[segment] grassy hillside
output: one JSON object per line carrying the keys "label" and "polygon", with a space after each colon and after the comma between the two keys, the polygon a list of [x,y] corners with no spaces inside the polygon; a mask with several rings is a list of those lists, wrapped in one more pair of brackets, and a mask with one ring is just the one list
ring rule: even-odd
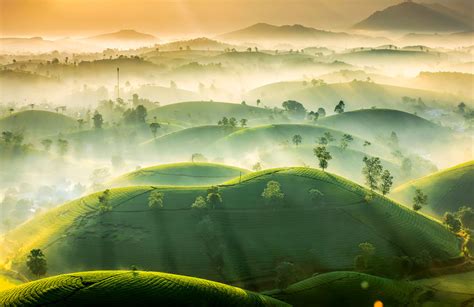
{"label": "grassy hillside", "polygon": [[136,185],[173,185],[178,186],[201,185],[213,185],[218,184],[247,173],[250,171],[240,168],[220,164],[196,162],[185,162],[183,163],[177,163],[161,165],[145,168],[123,175],[109,182],[108,185],[114,187]]}
{"label": "grassy hillside", "polygon": [[318,107],[324,107],[329,115],[333,111],[336,104],[341,100],[346,101],[346,110],[351,110],[376,106],[380,108],[390,108],[404,110],[412,110],[413,106],[402,103],[402,97],[420,98],[428,105],[446,104],[457,105],[460,101],[458,97],[424,90],[400,87],[369,82],[356,81],[345,83],[339,83],[314,86],[309,82],[304,85],[301,81],[293,82],[294,89],[292,89],[292,83],[287,82],[271,84],[254,89],[247,93],[245,97],[246,101],[254,101],[257,99],[261,99],[263,105],[274,106],[281,106],[281,103],[286,100],[296,100],[304,104],[307,109],[316,111]]}
{"label": "grassy hillside", "polygon": [[242,128],[231,128],[214,125],[207,126],[202,126],[185,129],[162,136],[156,139],[149,140],[141,145],[143,149],[165,157],[172,157],[174,161],[185,160],[190,160],[193,153],[207,153],[209,150],[211,145],[221,138],[222,138]]}
{"label": "grassy hillside", "polygon": [[344,131],[350,131],[356,135],[363,137],[371,141],[381,140],[383,142],[389,141],[392,132],[396,132],[401,146],[411,146],[413,143],[427,145],[447,141],[453,133],[451,130],[442,127],[422,118],[412,114],[400,111],[389,109],[366,109],[348,112],[324,118],[319,121],[320,125]]}
{"label": "grassy hillside", "polygon": [[[291,145],[277,148],[273,148],[267,151],[260,153],[259,157],[265,167],[269,166],[274,167],[283,165],[290,166],[298,166],[307,165],[313,167],[318,168],[318,161],[313,152],[314,145],[301,145],[299,146]],[[331,154],[332,158],[329,162],[328,171],[339,175],[361,184],[364,184],[365,180],[362,174],[362,169],[364,165],[363,160],[364,156],[371,156],[366,153],[361,151],[349,148],[343,150],[337,145],[331,145],[326,148]],[[394,177],[394,183],[400,183],[405,182],[407,178],[402,173],[398,164],[392,161],[382,159],[382,164],[384,168],[389,170]]]}
{"label": "grassy hillside", "polygon": [[[313,125],[297,124],[273,124],[244,129],[235,132],[217,141],[215,146],[221,152],[226,152],[226,156],[235,155],[240,156],[244,153],[254,152],[258,150],[266,151],[276,147],[292,145],[292,140],[293,136],[298,134],[302,137],[302,141],[301,145],[310,145],[315,146],[317,139],[328,132],[336,139],[330,144],[338,145],[344,133],[348,133],[341,129],[335,130],[331,128]],[[386,148],[376,144],[366,147],[363,146],[365,140],[361,139],[354,135],[354,140],[351,144],[351,148],[366,151],[375,155],[390,156],[390,151]]]}
{"label": "grassy hillside", "polygon": [[47,111],[29,110],[15,113],[0,119],[0,130],[22,131],[26,134],[39,135],[43,135],[65,133],[75,129],[78,127],[76,120],[64,115]]}
{"label": "grassy hillside", "polygon": [[214,125],[225,116],[229,118],[234,117],[238,120],[245,118],[251,123],[253,119],[266,118],[272,114],[272,111],[261,108],[239,104],[218,102],[202,101],[195,101],[191,102],[185,102],[168,105],[151,110],[148,115],[149,119],[155,116],[160,120],[175,120],[195,125],[209,124]]}
{"label": "grassy hillside", "polygon": [[467,206],[473,208],[474,200],[474,195],[471,188],[474,187],[474,161],[470,161],[459,165],[407,183],[397,188],[392,192],[391,196],[401,202],[410,206],[416,189],[418,188],[428,195],[428,206],[425,210],[438,216],[442,216],[446,211],[457,211],[458,207]]}
{"label": "grassy hillside", "polygon": [[[377,195],[368,204],[364,199],[369,192],[362,187],[340,177],[309,168],[281,168],[250,174],[220,185],[223,203],[203,216],[189,208],[197,196],[206,196],[206,187],[135,187],[112,189],[109,203],[112,210],[104,212],[99,211],[98,193],[70,202],[36,217],[5,235],[0,262],[8,260],[12,268],[26,274],[25,256],[32,248],[41,248],[47,257],[49,274],[101,268],[106,269],[126,268],[135,265],[142,269],[163,271],[200,277],[257,289],[264,285],[273,287],[276,266],[283,260],[293,261],[307,276],[316,271],[347,270],[353,267],[354,258],[359,252],[358,245],[362,242],[369,242],[376,246],[378,256],[388,258],[401,255],[416,256],[424,250],[440,262],[459,256],[461,243],[459,239],[438,222]],[[269,204],[260,196],[270,180],[278,181],[285,196],[281,204]],[[148,197],[153,190],[164,192],[164,209],[151,209],[148,205]],[[311,189],[319,190],[319,197],[314,198]]]}
{"label": "grassy hillside", "polygon": [[267,294],[296,306],[374,306],[375,301],[381,301],[386,306],[405,306],[413,304],[417,305],[425,301],[431,294],[429,290],[423,287],[404,281],[396,281],[361,273],[341,271],[317,275],[292,285],[285,289],[268,292]]}
{"label": "grassy hillside", "polygon": [[35,306],[54,305],[65,306],[106,305],[134,306],[141,305],[194,306],[286,306],[287,304],[269,297],[226,285],[201,279],[163,273],[136,271],[95,271],[61,275],[43,279],[25,284],[5,291],[0,292],[0,306]]}

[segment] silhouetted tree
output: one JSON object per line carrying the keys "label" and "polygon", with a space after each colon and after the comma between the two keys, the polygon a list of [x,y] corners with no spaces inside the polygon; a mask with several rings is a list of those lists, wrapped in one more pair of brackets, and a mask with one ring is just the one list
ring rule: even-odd
{"label": "silhouetted tree", "polygon": [[391,188],[393,184],[393,177],[388,170],[384,170],[381,176],[381,180],[380,191],[381,191],[383,195],[385,195],[389,193]]}
{"label": "silhouetted tree", "polygon": [[328,167],[328,163],[332,158],[331,154],[327,151],[325,146],[317,146],[317,147],[313,149],[313,152],[319,161],[319,166],[323,171]]}
{"label": "silhouetted tree", "polygon": [[447,226],[452,232],[457,233],[462,230],[462,224],[460,220],[451,213],[450,212],[446,212],[443,217],[443,223],[447,225]]}
{"label": "silhouetted tree", "polygon": [[302,136],[298,134],[297,134],[293,136],[292,141],[295,146],[297,146],[301,144],[302,142]]}
{"label": "silhouetted tree", "polygon": [[154,138],[156,138],[157,134],[159,128],[161,127],[159,123],[155,122],[154,122],[149,125],[149,126]]}
{"label": "silhouetted tree", "polygon": [[362,170],[362,174],[363,174],[366,180],[366,183],[372,191],[378,189],[378,185],[383,169],[380,159],[377,157],[373,157],[369,158],[364,156],[363,161],[365,165]]}
{"label": "silhouetted tree", "polygon": [[424,206],[428,205],[428,197],[426,194],[425,195],[421,189],[416,189],[415,191],[415,195],[413,199],[413,210],[417,211],[421,209]]}
{"label": "silhouetted tree", "polygon": [[95,111],[94,116],[92,118],[95,130],[96,129],[101,129],[103,125],[104,121],[102,115],[97,111]]}
{"label": "silhouetted tree", "polygon": [[336,106],[334,110],[334,112],[339,114],[344,112],[345,108],[345,103],[341,100]]}
{"label": "silhouetted tree", "polygon": [[32,274],[39,278],[40,277],[45,275],[47,271],[47,262],[45,256],[41,250],[42,249],[33,249],[27,257],[27,259],[26,264]]}

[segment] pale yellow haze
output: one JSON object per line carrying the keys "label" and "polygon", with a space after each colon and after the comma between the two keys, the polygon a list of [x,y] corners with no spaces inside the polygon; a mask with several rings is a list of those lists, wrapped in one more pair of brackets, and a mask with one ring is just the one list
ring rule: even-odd
{"label": "pale yellow haze", "polygon": [[125,29],[132,29],[156,35],[175,35],[218,34],[260,22],[279,24],[293,24],[297,23],[325,29],[343,29],[349,27],[360,19],[365,17],[374,11],[400,1],[394,0],[0,0],[0,36],[74,36],[89,35]]}

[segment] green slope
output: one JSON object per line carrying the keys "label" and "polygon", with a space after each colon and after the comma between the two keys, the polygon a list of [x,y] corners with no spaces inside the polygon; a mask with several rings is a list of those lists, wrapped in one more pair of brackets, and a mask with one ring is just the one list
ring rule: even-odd
{"label": "green slope", "polygon": [[344,131],[348,131],[372,141],[381,140],[388,142],[392,132],[396,132],[401,146],[409,146],[415,142],[421,144],[428,146],[442,142],[446,142],[454,132],[448,129],[435,124],[427,120],[412,114],[396,110],[388,109],[365,109],[348,112],[324,118],[319,121],[321,125]]}
{"label": "green slope", "polygon": [[43,279],[25,284],[11,289],[0,292],[0,306],[43,306],[47,305],[62,306],[96,306],[100,305],[108,306],[112,305],[119,306],[155,305],[172,306],[286,306],[287,304],[269,297],[223,284],[197,278],[154,272],[132,271],[97,271],[93,272],[83,272],[57,276]]}
{"label": "green slope", "polygon": [[149,111],[148,117],[151,118],[155,115],[160,120],[174,120],[194,125],[199,125],[208,124],[214,125],[225,116],[229,118],[234,117],[238,120],[244,118],[249,120],[250,124],[254,119],[265,118],[272,114],[272,111],[261,108],[239,104],[231,103],[204,101],[194,101],[192,102],[185,102],[172,104],[154,109]]}
{"label": "green slope", "polygon": [[26,134],[39,135],[57,134],[71,131],[77,128],[77,123],[74,119],[64,115],[47,111],[29,110],[15,113],[0,119],[0,130],[22,131]]}
{"label": "green slope", "polygon": [[[314,145],[290,145],[271,149],[267,151],[260,153],[259,157],[264,166],[271,166],[276,167],[281,165],[292,166],[298,166],[307,165],[313,167],[318,168],[318,161],[313,152]],[[363,158],[370,155],[364,152],[350,148],[342,149],[336,145],[331,145],[326,148],[331,154],[332,158],[329,162],[328,171],[339,175],[361,184],[365,184],[365,180],[361,170],[364,167]],[[384,168],[389,170],[394,178],[394,184],[406,182],[407,178],[400,170],[400,165],[392,161],[382,159],[382,164]],[[420,176],[426,175],[427,171],[420,170]]]}
{"label": "green slope", "polygon": [[396,199],[405,204],[411,206],[415,191],[418,188],[428,195],[428,206],[425,210],[438,216],[442,216],[446,211],[455,212],[459,207],[468,206],[474,209],[474,193],[471,191],[474,186],[474,161],[470,161],[430,175],[407,183],[393,190],[391,196]]}
{"label": "green slope", "polygon": [[[341,177],[308,168],[281,168],[251,174],[235,179],[220,186],[223,203],[218,209],[209,211],[206,219],[189,208],[196,197],[206,195],[206,187],[130,187],[111,190],[111,211],[100,213],[97,193],[65,204],[32,219],[5,235],[5,243],[1,261],[9,260],[13,269],[28,273],[24,265],[26,254],[33,248],[42,248],[48,260],[49,273],[54,274],[89,269],[116,269],[135,265],[146,270],[158,270],[222,281],[255,289],[264,284],[273,283],[276,264],[283,259],[289,259],[310,275],[316,270],[330,271],[353,268],[354,257],[359,253],[358,243],[369,242],[376,246],[378,255],[389,258],[401,255],[415,256],[424,250],[440,262],[459,256],[461,243],[459,239],[438,222],[377,195],[369,204],[364,199],[369,191]],[[285,197],[283,206],[270,206],[260,196],[269,180],[279,181]],[[149,193],[156,189],[164,193],[164,209],[149,209],[148,204]],[[309,191],[317,188],[323,195],[316,201],[312,201]]]}
{"label": "green slope", "polygon": [[241,168],[220,164],[196,162],[186,162],[182,163],[177,163],[161,165],[145,168],[123,175],[109,182],[107,185],[115,187],[134,185],[173,185],[178,186],[201,185],[214,185],[224,182],[240,175],[246,174],[250,171]]}
{"label": "green slope", "polygon": [[[224,152],[226,156],[236,155],[240,156],[244,153],[253,152],[256,150],[269,150],[274,147],[286,146],[288,144],[292,144],[292,137],[297,134],[302,136],[302,145],[308,145],[315,146],[317,139],[322,136],[327,132],[331,133],[335,140],[333,144],[339,144],[343,134],[353,132],[343,132],[343,130],[336,130],[326,127],[313,125],[295,124],[273,124],[244,129],[235,132],[217,141],[215,146],[220,152]],[[365,151],[374,155],[385,156],[390,156],[390,152],[387,148],[374,144],[368,147],[363,146],[365,140],[361,139],[354,135],[354,140],[351,144],[352,148]]]}
{"label": "green slope", "polygon": [[389,108],[405,110],[409,111],[413,109],[411,105],[406,105],[402,103],[402,97],[421,98],[427,104],[435,105],[450,104],[454,106],[458,104],[462,99],[458,97],[429,91],[374,83],[370,82],[355,81],[346,83],[340,83],[312,86],[309,81],[305,87],[301,81],[297,81],[293,83],[294,89],[292,89],[292,83],[288,82],[271,84],[251,90],[245,96],[246,101],[254,101],[257,99],[261,99],[263,105],[274,106],[280,107],[282,102],[286,100],[296,100],[304,104],[306,108],[315,111],[320,107],[324,107],[329,115],[333,111],[335,106],[340,100],[344,100],[347,106],[347,110],[351,110],[376,106],[382,108]]}
{"label": "green slope", "polygon": [[141,145],[143,150],[152,152],[166,157],[170,157],[175,160],[190,160],[192,153],[207,153],[209,150],[211,145],[221,138],[241,129],[242,128],[226,128],[215,125],[210,126],[202,126],[185,129],[162,136],[156,139],[149,140]]}

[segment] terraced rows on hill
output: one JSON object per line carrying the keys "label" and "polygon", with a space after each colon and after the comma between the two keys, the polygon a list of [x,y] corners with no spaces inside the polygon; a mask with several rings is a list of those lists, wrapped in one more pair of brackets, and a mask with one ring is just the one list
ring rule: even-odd
{"label": "terraced rows on hill", "polygon": [[0,293],[0,306],[34,306],[43,305],[66,306],[83,306],[91,304],[115,304],[124,305],[163,304],[177,306],[285,306],[286,304],[275,299],[237,288],[201,279],[162,273],[133,271],[100,271],[96,272],[86,272],[63,275],[47,278],[32,282],[4,291]]}
{"label": "terraced rows on hill", "polygon": [[[252,287],[255,279],[270,281],[274,279],[276,265],[285,258],[310,272],[352,269],[359,243],[369,242],[376,246],[378,255],[386,258],[403,255],[416,256],[424,249],[434,258],[442,261],[460,256],[461,240],[439,223],[381,196],[376,196],[368,204],[364,199],[369,191],[338,176],[307,168],[283,168],[248,174],[219,186],[224,202],[218,209],[209,211],[205,219],[190,208],[196,197],[206,195],[206,187],[132,187],[111,190],[113,210],[102,214],[98,213],[97,194],[66,204],[23,225],[7,235],[8,241],[16,241],[17,252],[12,256],[14,269],[24,270],[25,255],[31,248],[43,248],[48,260],[49,272],[53,274],[88,269],[107,269],[128,268],[133,264],[142,269],[163,271],[194,276]],[[278,180],[286,197],[281,205],[274,206],[267,203],[260,196],[269,180]],[[148,195],[154,188],[165,194],[164,210],[155,210],[148,208]],[[317,188],[323,196],[318,201],[312,200],[309,190]]]}

